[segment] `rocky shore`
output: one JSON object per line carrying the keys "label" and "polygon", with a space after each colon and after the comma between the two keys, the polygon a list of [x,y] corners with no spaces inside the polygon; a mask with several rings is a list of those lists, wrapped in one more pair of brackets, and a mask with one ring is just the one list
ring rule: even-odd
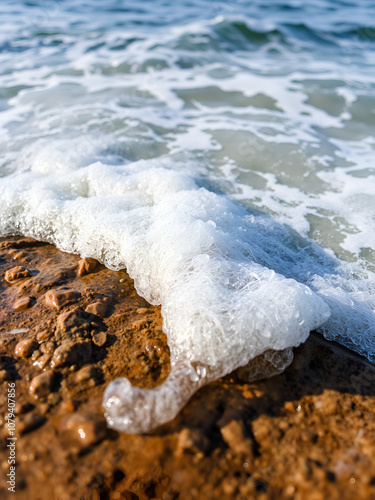
{"label": "rocky shore", "polygon": [[[107,429],[101,404],[102,395],[107,382],[124,375],[134,384],[146,388],[155,387],[167,377],[169,370],[169,353],[159,308],[150,305],[136,293],[133,283],[125,271],[110,271],[96,261],[59,251],[53,246],[24,237],[0,238],[0,397],[2,412],[0,416],[0,459],[1,471],[0,498],[64,500],[77,499],[175,500],[180,499],[278,499],[316,500],[333,499],[375,499],[375,367],[362,358],[314,333],[305,344],[295,350],[295,359],[285,373],[271,379],[250,384],[241,382],[235,374],[210,384],[197,393],[176,419],[147,436],[127,435]],[[15,473],[16,495],[8,490],[9,470],[8,386],[15,385]]]}

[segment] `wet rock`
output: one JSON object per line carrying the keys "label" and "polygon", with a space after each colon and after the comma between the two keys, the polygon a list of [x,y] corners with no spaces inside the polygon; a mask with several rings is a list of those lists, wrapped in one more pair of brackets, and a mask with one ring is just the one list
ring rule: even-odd
{"label": "wet rock", "polygon": [[28,402],[16,402],[15,407],[15,413],[18,415],[27,413],[33,409],[34,409],[34,405]]}
{"label": "wet rock", "polygon": [[77,439],[84,446],[90,446],[104,439],[107,434],[107,430],[104,419],[94,415],[83,413],[80,414],[74,413],[65,421],[63,426],[73,438]]}
{"label": "wet rock", "polygon": [[11,374],[6,370],[5,369],[1,369],[0,372],[0,383],[6,381],[12,380]]}
{"label": "wet rock", "polygon": [[92,272],[98,267],[99,263],[96,259],[90,258],[82,258],[78,263],[78,267],[77,274],[78,276],[82,276],[88,274]]}
{"label": "wet rock", "polygon": [[75,311],[68,311],[61,314],[57,318],[56,323],[56,327],[55,336],[57,340],[65,337],[67,333],[73,334],[80,330],[84,330],[89,331],[90,325],[88,321],[87,314],[80,310]]}
{"label": "wet rock", "polygon": [[253,441],[249,436],[246,430],[244,423],[240,420],[232,420],[222,427],[220,429],[221,434],[223,439],[229,447],[234,454],[239,454],[246,455],[248,458],[253,456]]}
{"label": "wet rock", "polygon": [[12,283],[16,281],[24,278],[31,277],[31,275],[29,271],[25,268],[21,266],[17,266],[5,272],[5,279],[8,283]]}
{"label": "wet rock", "polygon": [[[44,369],[47,365],[49,362],[51,358],[51,355],[46,353],[38,356],[38,358],[34,361],[33,366],[39,367],[40,369]],[[40,352],[39,349],[37,352],[41,353]]]}
{"label": "wet rock", "polygon": [[16,301],[13,306],[13,309],[18,310],[26,309],[32,306],[32,299],[29,297],[22,297]]}
{"label": "wet rock", "polygon": [[45,295],[45,300],[47,305],[55,307],[58,309],[60,309],[65,306],[74,303],[78,300],[81,295],[78,291],[64,290],[57,290],[53,289],[48,291]]}
{"label": "wet rock", "polygon": [[200,429],[195,429],[185,428],[178,434],[178,440],[176,450],[176,455],[181,456],[185,453],[195,454],[204,453],[208,449],[209,445],[209,440],[203,433]]}
{"label": "wet rock", "polygon": [[92,385],[95,385],[97,380],[98,371],[95,367],[91,365],[87,365],[82,368],[76,373],[75,378],[76,383],[88,382]]}
{"label": "wet rock", "polygon": [[107,308],[107,304],[103,303],[105,302],[98,301],[87,306],[85,310],[87,312],[91,314],[93,314],[102,318],[105,316]]}
{"label": "wet rock", "polygon": [[74,402],[70,399],[62,401],[62,402],[60,406],[61,411],[65,413],[71,413],[75,411],[75,406]]}
{"label": "wet rock", "polygon": [[15,352],[16,356],[23,358],[27,358],[31,356],[34,350],[36,349],[37,345],[34,339],[26,339],[17,343],[15,347]]}
{"label": "wet rock", "polygon": [[95,333],[92,335],[92,339],[93,343],[99,347],[100,347],[104,346],[107,340],[107,336],[105,332],[97,332],[99,333]]}
{"label": "wet rock", "polygon": [[41,330],[43,331],[38,332],[36,338],[37,342],[40,343],[47,341],[51,338],[52,334],[50,331],[46,330]]}
{"label": "wet rock", "polygon": [[142,319],[140,320],[134,321],[132,324],[132,329],[136,330],[140,330],[149,326],[149,321],[146,319]]}
{"label": "wet rock", "polygon": [[55,346],[54,342],[50,341],[39,344],[41,345],[40,346],[40,351],[44,354],[52,354],[55,348]]}
{"label": "wet rock", "polygon": [[46,396],[51,392],[54,380],[54,371],[48,370],[34,377],[31,382],[29,390],[31,394],[38,398]]}
{"label": "wet rock", "polygon": [[40,415],[32,413],[27,414],[27,415],[17,418],[16,426],[17,432],[21,435],[23,435],[34,430],[38,428],[46,422],[46,418]]}
{"label": "wet rock", "polygon": [[76,341],[66,341],[61,344],[54,352],[51,363],[51,367],[58,367],[75,365],[82,364],[86,363],[90,359],[92,351],[91,341],[83,341],[80,340]]}

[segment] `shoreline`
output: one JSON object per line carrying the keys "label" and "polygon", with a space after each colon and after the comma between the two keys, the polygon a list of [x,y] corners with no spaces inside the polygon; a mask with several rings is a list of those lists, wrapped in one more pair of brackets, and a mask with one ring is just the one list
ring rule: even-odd
{"label": "shoreline", "polygon": [[[375,368],[365,359],[313,333],[304,345],[294,349],[296,359],[284,373],[271,379],[252,383],[243,383],[233,374],[207,385],[195,395],[176,419],[146,436],[125,435],[106,428],[100,399],[108,382],[119,376],[125,376],[134,384],[146,388],[156,387],[167,377],[169,370],[169,353],[159,308],[150,305],[136,294],[132,281],[124,271],[110,271],[92,259],[85,260],[29,238],[0,238],[0,289],[2,306],[0,316],[0,361],[1,399],[4,415],[0,415],[2,480],[8,474],[5,417],[7,383],[16,383],[16,498],[39,499],[102,498],[157,499],[279,499],[370,498],[375,495],[375,476],[372,472],[375,462]],[[2,481],[0,491],[2,498],[12,498]],[[17,267],[25,269],[8,274],[4,273]]]}

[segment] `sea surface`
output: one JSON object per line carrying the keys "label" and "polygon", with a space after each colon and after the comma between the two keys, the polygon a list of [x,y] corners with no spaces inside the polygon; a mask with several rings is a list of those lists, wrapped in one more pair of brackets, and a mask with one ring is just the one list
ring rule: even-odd
{"label": "sea surface", "polygon": [[114,269],[127,268],[140,294],[152,303],[161,305],[173,361],[185,358],[197,367],[197,377],[221,376],[269,349],[282,350],[303,342],[313,328],[375,362],[375,8],[373,0],[254,0],[211,1],[207,0],[154,1],[1,0],[0,7],[0,235],[23,234],[55,243],[60,249],[94,257]]}

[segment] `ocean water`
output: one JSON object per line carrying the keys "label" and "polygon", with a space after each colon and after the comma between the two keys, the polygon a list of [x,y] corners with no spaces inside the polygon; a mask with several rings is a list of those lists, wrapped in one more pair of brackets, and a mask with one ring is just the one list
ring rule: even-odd
{"label": "ocean water", "polygon": [[52,242],[61,249],[97,258],[112,269],[126,268],[134,279],[138,292],[153,304],[160,304],[171,353],[171,375],[161,387],[147,391],[132,387],[126,379],[118,379],[107,387],[103,401],[110,426],[129,432],[144,432],[174,417],[198,387],[239,367],[248,380],[279,372],[292,361],[292,347],[301,344],[313,328],[375,362],[375,6],[371,0],[319,0],[308,3],[296,0],[210,2],[206,0],[128,2],[124,1],[29,0],[2,1],[0,5],[0,235],[21,234]]}

